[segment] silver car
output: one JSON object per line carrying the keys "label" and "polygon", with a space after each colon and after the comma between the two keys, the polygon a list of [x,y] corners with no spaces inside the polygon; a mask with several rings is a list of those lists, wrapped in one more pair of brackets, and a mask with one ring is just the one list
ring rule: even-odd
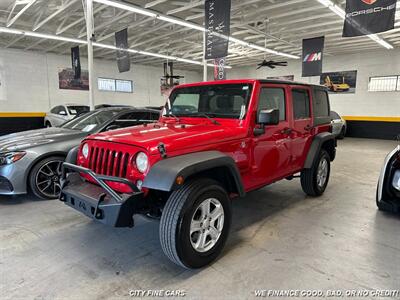
{"label": "silver car", "polygon": [[337,113],[335,111],[331,111],[330,116],[331,116],[332,132],[337,138],[338,139],[342,139],[345,137],[347,129],[347,124],[345,120]]}
{"label": "silver car", "polygon": [[388,154],[384,162],[384,164],[381,170],[380,177],[378,183],[376,197],[376,203],[379,209],[379,210],[392,212],[399,213],[400,211],[400,146],[397,146],[392,152]]}
{"label": "silver car", "polygon": [[13,195],[26,193],[30,190],[38,197],[44,199],[53,199],[58,197],[60,190],[59,178],[61,173],[61,166],[69,150],[78,145],[88,135],[104,131],[153,122],[159,119],[159,111],[148,109],[113,107],[90,112],[66,123],[59,128],[47,128],[0,136],[0,195]]}
{"label": "silver car", "polygon": [[47,113],[45,117],[44,122],[45,127],[58,127],[65,123],[66,122],[84,113],[85,113],[89,112],[90,108],[87,106],[76,104],[68,104],[64,105],[60,105],[53,108]]}

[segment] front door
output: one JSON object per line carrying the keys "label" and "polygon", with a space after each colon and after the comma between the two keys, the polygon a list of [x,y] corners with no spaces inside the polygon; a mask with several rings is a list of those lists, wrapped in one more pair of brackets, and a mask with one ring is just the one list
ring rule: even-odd
{"label": "front door", "polygon": [[291,91],[293,122],[292,143],[292,162],[293,168],[297,171],[299,171],[303,168],[307,153],[312,141],[312,133],[313,129],[312,124],[313,124],[311,110],[311,92],[310,88],[306,87],[302,87],[292,86]]}
{"label": "front door", "polygon": [[280,122],[276,125],[266,125],[263,133],[254,134],[253,138],[252,177],[252,181],[249,185],[253,188],[262,186],[273,182],[283,177],[289,173],[291,158],[291,131],[288,104],[288,91],[287,86],[275,84],[261,85],[256,114],[256,127],[261,127],[257,122],[259,110],[279,109],[280,115]]}

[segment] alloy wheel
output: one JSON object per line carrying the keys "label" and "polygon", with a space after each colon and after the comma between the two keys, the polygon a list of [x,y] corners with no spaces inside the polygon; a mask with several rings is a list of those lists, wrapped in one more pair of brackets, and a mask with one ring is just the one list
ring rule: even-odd
{"label": "alloy wheel", "polygon": [[208,198],[203,201],[196,209],[193,215],[190,226],[190,240],[193,248],[198,252],[206,252],[213,248],[218,241],[221,235],[224,225],[224,210],[222,205],[218,199],[212,198]]}
{"label": "alloy wheel", "polygon": [[47,162],[40,167],[36,175],[35,181],[37,189],[45,196],[49,198],[58,198],[61,190],[60,181],[62,170],[62,165],[63,161],[55,160]]}

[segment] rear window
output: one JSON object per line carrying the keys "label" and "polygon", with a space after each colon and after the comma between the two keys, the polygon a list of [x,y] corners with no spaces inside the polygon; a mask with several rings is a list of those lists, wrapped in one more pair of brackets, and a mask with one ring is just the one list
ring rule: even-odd
{"label": "rear window", "polygon": [[310,118],[310,110],[309,95],[307,90],[299,89],[296,89],[292,90],[292,98],[293,102],[294,118],[296,119],[305,119]]}
{"label": "rear window", "polygon": [[71,115],[80,115],[82,114],[90,111],[90,108],[87,106],[67,106],[68,110]]}

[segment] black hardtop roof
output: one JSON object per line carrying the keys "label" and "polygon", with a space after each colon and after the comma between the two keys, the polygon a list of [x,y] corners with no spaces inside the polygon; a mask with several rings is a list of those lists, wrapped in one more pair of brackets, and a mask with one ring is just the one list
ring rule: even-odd
{"label": "black hardtop roof", "polygon": [[325,86],[317,84],[306,83],[302,82],[292,81],[287,80],[271,79],[259,79],[257,80],[261,83],[268,83],[281,84],[294,85],[298,85],[309,86],[318,88],[323,89],[327,89]]}

